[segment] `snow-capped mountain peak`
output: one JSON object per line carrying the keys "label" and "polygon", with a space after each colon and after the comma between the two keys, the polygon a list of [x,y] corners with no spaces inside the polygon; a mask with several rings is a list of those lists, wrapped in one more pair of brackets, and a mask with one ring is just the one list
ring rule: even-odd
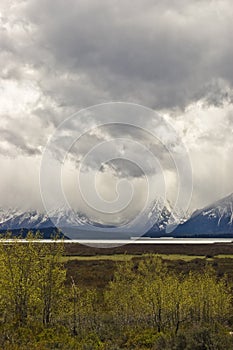
{"label": "snow-capped mountain peak", "polygon": [[[110,227],[118,227],[111,225],[106,225],[103,223],[94,221],[85,215],[68,207],[64,207],[62,208],[56,208],[47,214],[39,212],[39,211],[32,209],[25,211],[17,209],[0,209],[0,230],[18,230],[23,228],[26,229],[38,229],[40,230],[51,227],[63,229],[69,227],[79,227],[83,229],[87,229],[94,226],[98,229]],[[164,204],[164,202],[160,200],[156,200],[147,213],[148,215],[145,219],[153,225],[153,230],[160,231],[165,229],[172,217],[172,221],[177,220],[171,211],[169,203]]]}
{"label": "snow-capped mountain peak", "polygon": [[232,236],[233,232],[233,194],[231,194],[207,206],[202,209],[196,210],[188,220],[183,224],[179,226],[175,232],[176,235],[197,236],[218,236],[225,237]]}
{"label": "snow-capped mountain peak", "polygon": [[217,224],[220,225],[223,219],[227,220],[230,226],[233,222],[233,193],[217,201],[212,204],[207,206],[200,210],[195,211],[192,216],[193,217],[194,217],[201,214],[202,216],[206,217],[211,220],[211,219],[215,219],[217,220]]}

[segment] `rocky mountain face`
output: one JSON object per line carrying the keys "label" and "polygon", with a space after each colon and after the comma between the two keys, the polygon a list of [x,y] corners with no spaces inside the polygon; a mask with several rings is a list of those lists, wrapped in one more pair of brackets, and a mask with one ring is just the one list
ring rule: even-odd
{"label": "rocky mountain face", "polygon": [[[61,228],[77,228],[85,231],[94,226],[97,231],[101,231],[101,228],[113,228],[113,225],[105,225],[101,223],[95,222],[83,214],[76,212],[69,208],[59,208],[48,214],[42,213],[36,210],[32,210],[24,211],[16,209],[0,209],[0,231],[17,230],[23,229],[36,231],[37,230],[44,231],[50,229]],[[157,200],[151,207],[147,214],[146,219],[151,227],[152,232],[160,232],[165,229],[171,219],[176,220],[175,216],[171,212],[168,202],[165,207],[161,200]],[[116,225],[115,228],[117,230]]]}
{"label": "rocky mountain face", "polygon": [[90,223],[90,220],[85,216],[68,208],[60,208],[48,214],[42,213],[36,210],[23,211],[16,209],[9,209],[5,210],[0,208],[0,230],[4,230],[19,229],[23,228],[26,229],[42,229],[52,227],[76,226],[83,226],[86,224]]}
{"label": "rocky mountain face", "polygon": [[199,210],[196,210],[187,221],[177,227],[177,229],[173,232],[174,236],[184,236],[191,237],[198,236],[198,237],[202,236],[217,237],[215,236],[224,237],[233,237],[233,194],[232,194],[219,200]]}
{"label": "rocky mountain face", "polygon": [[[184,215],[174,213],[169,203],[164,204],[163,202],[158,200],[151,207],[147,219],[150,224],[151,228],[146,235],[152,237],[170,236],[179,237],[229,237],[233,236],[233,194],[232,194],[204,208],[196,211],[188,218],[184,218]],[[0,231],[15,230],[17,231],[23,229],[36,231],[39,230],[42,232],[50,232],[56,228],[63,228],[68,227],[79,228],[84,231],[88,231],[88,227],[95,226],[97,230],[101,231],[101,228],[114,227],[94,222],[85,215],[68,208],[59,208],[48,214],[41,213],[36,210],[23,211],[15,209],[0,209]],[[170,234],[166,233],[166,228],[173,224],[178,225]]]}

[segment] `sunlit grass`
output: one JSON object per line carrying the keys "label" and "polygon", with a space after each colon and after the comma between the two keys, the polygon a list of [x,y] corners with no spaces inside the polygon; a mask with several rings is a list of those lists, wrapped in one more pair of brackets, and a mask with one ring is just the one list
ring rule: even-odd
{"label": "sunlit grass", "polygon": [[132,259],[134,257],[140,257],[143,255],[138,255],[120,254],[114,254],[112,255],[103,255],[85,256],[80,256],[76,255],[68,256],[63,256],[62,258],[64,262],[69,261],[77,260],[88,261],[104,260],[123,261],[128,261]]}
{"label": "sunlit grass", "polygon": [[[133,258],[142,258],[147,256],[150,254],[140,254],[136,255],[130,254],[113,254],[111,255],[103,255],[83,256],[79,255],[65,256],[61,258],[64,262],[76,260],[87,261],[112,260],[110,261],[128,261],[132,259]],[[165,260],[177,260],[190,261],[194,259],[204,259],[207,257],[203,255],[193,255],[173,254],[155,254]],[[233,254],[231,257],[233,258]]]}

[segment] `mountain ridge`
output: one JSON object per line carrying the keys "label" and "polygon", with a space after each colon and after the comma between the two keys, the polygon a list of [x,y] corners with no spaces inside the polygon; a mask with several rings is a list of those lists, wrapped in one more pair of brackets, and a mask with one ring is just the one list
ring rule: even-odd
{"label": "mountain ridge", "polygon": [[[152,226],[145,235],[151,237],[159,237],[168,236],[166,232],[166,228],[170,225],[175,223],[176,227],[169,235],[175,237],[216,237],[216,235],[220,237],[233,236],[233,192],[227,196],[220,199],[200,209],[195,210],[185,221],[182,217],[172,212],[172,208],[168,201],[165,206],[163,201],[156,200],[151,207],[147,217],[148,221]],[[20,229],[28,230],[50,232],[62,227],[78,228],[85,234],[93,225],[97,231],[101,232],[101,229],[112,228],[117,228],[117,226],[109,225],[105,225],[99,222],[94,222],[84,214],[76,212],[69,208],[59,208],[48,214],[40,212],[34,209],[26,211],[23,211],[16,208],[7,210],[0,208],[0,232],[12,230],[18,233]],[[157,221],[154,223],[152,222],[156,215]]]}
{"label": "mountain ridge", "polygon": [[233,192],[225,197],[222,198],[206,206],[201,209],[195,210],[187,221],[177,227],[173,232],[175,236],[185,235],[188,236],[207,236],[211,235],[216,236],[216,235],[225,236],[233,236]]}

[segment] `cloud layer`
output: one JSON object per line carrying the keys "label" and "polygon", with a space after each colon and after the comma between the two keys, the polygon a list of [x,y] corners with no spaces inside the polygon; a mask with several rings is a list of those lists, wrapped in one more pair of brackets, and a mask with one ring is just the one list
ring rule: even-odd
{"label": "cloud layer", "polygon": [[[16,197],[28,202],[32,206],[40,206],[38,182],[32,179],[24,181],[23,173],[29,173],[33,163],[37,176],[39,171],[39,161],[49,137],[63,120],[80,109],[96,104],[112,101],[123,101],[141,104],[157,111],[172,124],[188,148],[193,168],[194,184],[192,208],[199,207],[233,190],[232,179],[233,94],[233,48],[232,44],[233,24],[233,6],[231,0],[167,0],[156,2],[152,0],[137,1],[77,0],[67,0],[50,1],[26,0],[10,1],[2,0],[0,7],[0,24],[1,28],[0,45],[0,148],[2,173],[0,179],[1,205],[10,202],[9,193],[14,191]],[[94,145],[109,138],[127,135],[127,128],[112,130],[96,130],[85,136],[75,153],[78,161]],[[105,168],[114,176],[140,178],[140,169],[131,164],[114,161]],[[130,137],[150,147],[162,159],[168,179],[171,174],[171,166],[166,154],[154,141],[134,130]],[[108,197],[106,187],[111,192],[112,177],[108,185],[104,184],[104,193]],[[148,119],[144,122],[154,129],[153,120]],[[5,180],[11,170],[11,182]],[[27,184],[34,191],[26,191]],[[19,165],[21,158],[23,170]]]}

